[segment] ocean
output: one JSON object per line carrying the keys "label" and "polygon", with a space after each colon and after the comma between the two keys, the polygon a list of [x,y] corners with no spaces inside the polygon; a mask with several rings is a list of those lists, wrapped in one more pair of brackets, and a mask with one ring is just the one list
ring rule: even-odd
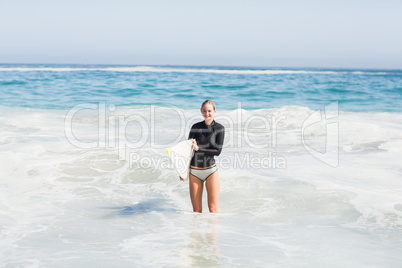
{"label": "ocean", "polygon": [[[400,267],[402,260],[402,98],[402,70],[231,67],[15,64],[0,64],[0,267]],[[166,154],[166,148],[186,139],[191,125],[201,120],[200,105],[206,99],[212,99],[217,105],[216,120],[226,127],[223,152],[217,159],[221,184],[218,214],[208,213],[205,192],[203,214],[192,213],[187,182],[180,181]]]}

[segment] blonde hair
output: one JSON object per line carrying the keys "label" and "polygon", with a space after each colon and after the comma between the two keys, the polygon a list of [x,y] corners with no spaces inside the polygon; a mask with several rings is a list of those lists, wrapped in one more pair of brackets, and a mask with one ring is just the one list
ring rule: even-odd
{"label": "blonde hair", "polygon": [[216,110],[216,107],[214,102],[210,100],[206,100],[202,103],[201,108],[201,110],[204,106],[204,105],[208,104],[212,105],[213,109]]}

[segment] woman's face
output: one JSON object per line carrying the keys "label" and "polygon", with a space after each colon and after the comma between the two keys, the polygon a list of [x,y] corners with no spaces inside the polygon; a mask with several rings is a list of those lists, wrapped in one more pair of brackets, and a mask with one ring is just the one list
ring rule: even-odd
{"label": "woman's face", "polygon": [[205,120],[212,120],[216,112],[211,104],[206,104],[201,108],[201,112]]}

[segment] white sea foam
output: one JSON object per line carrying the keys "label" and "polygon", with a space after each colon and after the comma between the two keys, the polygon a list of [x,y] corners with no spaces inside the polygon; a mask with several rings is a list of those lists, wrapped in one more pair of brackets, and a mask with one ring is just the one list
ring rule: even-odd
{"label": "white sea foam", "polygon": [[[165,148],[180,139],[185,139],[191,123],[202,119],[197,110],[176,110],[162,107],[152,110],[145,108],[119,107],[106,115],[107,122],[100,121],[97,113],[77,112],[72,119],[67,117],[68,111],[0,107],[0,258],[6,267],[32,266],[53,267],[62,263],[66,266],[107,267],[141,266],[159,267],[222,266],[242,266],[266,267],[273,263],[275,267],[296,266],[308,267],[341,266],[361,267],[372,263],[392,267],[401,263],[402,193],[401,169],[402,113],[360,113],[340,112],[335,121],[339,123],[339,164],[334,168],[308,152],[305,145],[322,152],[326,142],[325,121],[307,127],[303,123],[315,112],[304,107],[288,106],[277,109],[219,111],[215,119],[226,126],[225,148],[219,158],[221,184],[220,205],[221,215],[187,213],[191,211],[187,183],[181,183],[167,160]],[[126,118],[135,115],[130,122],[118,122],[117,115]],[[74,136],[66,137],[65,127],[70,125]],[[94,141],[99,143],[92,148],[79,148]],[[134,146],[144,136],[145,142],[139,149]],[[120,137],[120,144],[114,143],[113,137]],[[281,159],[285,161],[284,168],[278,164]]]}
{"label": "white sea foam", "polygon": [[14,71],[23,72],[39,71],[58,72],[90,71],[120,72],[145,72],[166,73],[170,73],[174,72],[179,73],[205,73],[228,74],[260,75],[292,74],[346,74],[348,73],[362,75],[360,74],[369,75],[392,75],[395,73],[381,72],[348,71],[338,71],[316,70],[288,70],[274,69],[270,70],[240,69],[226,69],[200,68],[194,67],[190,68],[182,67],[166,67],[144,66],[136,66],[134,67],[59,67],[0,67],[0,72]]}

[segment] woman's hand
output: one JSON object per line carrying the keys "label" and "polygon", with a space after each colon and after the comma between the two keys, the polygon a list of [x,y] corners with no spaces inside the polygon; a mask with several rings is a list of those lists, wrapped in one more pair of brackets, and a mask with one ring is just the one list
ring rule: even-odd
{"label": "woman's hand", "polygon": [[191,139],[192,141],[192,145],[195,151],[198,151],[199,149],[199,145],[198,147],[197,143],[195,139]]}
{"label": "woman's hand", "polygon": [[180,177],[179,176],[181,182],[182,181],[184,182],[188,179],[184,179]]}

